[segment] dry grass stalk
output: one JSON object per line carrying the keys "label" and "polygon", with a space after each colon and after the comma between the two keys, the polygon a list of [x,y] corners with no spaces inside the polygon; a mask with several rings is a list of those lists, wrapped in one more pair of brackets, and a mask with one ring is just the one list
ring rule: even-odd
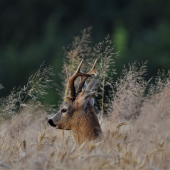
{"label": "dry grass stalk", "polygon": [[[64,64],[63,71],[64,75],[67,67],[69,72],[72,75],[75,70],[82,59],[86,59],[86,62],[90,62],[91,60],[91,56],[93,55],[91,49],[93,49],[89,46],[91,43],[91,38],[90,34],[91,30],[91,27],[90,27],[86,29],[85,28],[82,32],[81,30],[82,35],[74,38],[74,40],[71,45],[70,45],[65,53]],[[67,80],[63,82],[64,88],[65,89],[64,93],[63,102],[66,102],[67,96],[69,92],[69,84]]]}
{"label": "dry grass stalk", "polygon": [[[100,124],[102,123],[103,115],[105,110],[106,112],[107,108],[108,107],[104,108],[104,105],[107,105],[107,107],[110,103],[110,101],[106,98],[105,93],[105,88],[106,86],[110,86],[111,89],[112,87],[113,80],[111,77],[114,75],[112,74],[116,74],[115,69],[113,69],[114,63],[115,65],[114,58],[117,57],[117,53],[113,53],[114,48],[110,39],[109,41],[109,35],[108,35],[103,42],[101,42],[94,47],[95,54],[98,56],[99,60],[98,78],[99,83],[97,92],[98,91],[97,95],[101,96],[101,101],[98,102],[101,104],[100,119]],[[109,73],[111,74],[109,78]]]}

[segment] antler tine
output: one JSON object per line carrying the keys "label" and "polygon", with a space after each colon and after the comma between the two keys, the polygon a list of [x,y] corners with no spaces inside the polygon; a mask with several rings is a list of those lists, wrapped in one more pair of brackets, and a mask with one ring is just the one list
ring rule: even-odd
{"label": "antler tine", "polygon": [[82,74],[80,71],[82,65],[84,60],[82,60],[79,65],[76,71],[72,77],[72,79],[76,80],[74,79],[77,78],[79,76],[81,75],[79,74]]}
{"label": "antler tine", "polygon": [[68,69],[66,70],[67,72],[67,77],[70,85],[70,89],[71,93],[70,97],[66,97],[69,98],[67,99],[74,100],[76,96],[75,91],[74,83],[75,79],[79,76],[83,76],[88,77],[91,75],[80,72],[81,67],[83,63],[83,60],[82,60],[78,67],[76,71],[72,77],[69,76]]}
{"label": "antler tine", "polygon": [[94,64],[92,68],[87,74],[93,75],[93,73],[96,77],[97,75],[97,70],[95,68],[96,64],[98,59],[96,59]]}
{"label": "antler tine", "polygon": [[97,76],[97,70],[95,68],[96,64],[98,59],[96,59],[94,64],[92,68],[87,74],[88,76],[81,76],[81,80],[76,93],[82,92],[81,91],[83,86],[86,80],[89,76],[94,75]]}

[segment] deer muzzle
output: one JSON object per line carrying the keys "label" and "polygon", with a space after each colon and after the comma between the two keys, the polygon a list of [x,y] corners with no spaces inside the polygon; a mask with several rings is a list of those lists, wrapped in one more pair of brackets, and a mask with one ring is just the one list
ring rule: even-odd
{"label": "deer muzzle", "polygon": [[52,119],[49,119],[48,122],[51,126],[56,127],[56,125],[54,124]]}
{"label": "deer muzzle", "polygon": [[61,119],[61,112],[60,111],[58,112],[48,120],[48,123],[52,126],[57,128],[57,126]]}

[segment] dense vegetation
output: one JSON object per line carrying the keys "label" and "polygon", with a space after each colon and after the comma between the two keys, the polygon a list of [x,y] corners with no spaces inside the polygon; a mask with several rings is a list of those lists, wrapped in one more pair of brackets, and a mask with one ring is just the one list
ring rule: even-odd
{"label": "dense vegetation", "polygon": [[[53,66],[55,75],[52,87],[61,86],[61,78],[59,74],[62,70],[64,51],[62,47],[70,43],[73,36],[79,35],[80,30],[92,26],[93,45],[100,41],[109,34],[115,46],[115,52],[120,51],[120,54],[116,61],[116,69],[119,75],[124,65],[125,64],[136,61],[148,61],[148,75],[147,79],[156,75],[158,69],[168,69],[170,61],[170,51],[169,47],[170,41],[170,36],[169,32],[170,28],[170,2],[167,0],[162,1],[156,0],[137,0],[139,1],[132,0],[128,1],[124,0],[115,0],[111,1],[97,0],[90,1],[92,0],[80,1],[76,0],[70,1],[40,0],[14,0],[1,0],[0,3],[0,84],[3,84],[5,88],[1,92],[1,96],[7,96],[14,86],[18,87],[27,83],[27,78],[36,71],[40,64],[44,62]],[[60,98],[53,89],[45,98],[51,103],[56,104]]]}

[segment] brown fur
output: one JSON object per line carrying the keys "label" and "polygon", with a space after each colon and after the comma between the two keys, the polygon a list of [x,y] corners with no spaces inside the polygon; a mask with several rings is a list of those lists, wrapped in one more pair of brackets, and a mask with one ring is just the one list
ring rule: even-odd
{"label": "brown fur", "polygon": [[74,138],[77,144],[81,144],[86,141],[94,141],[100,139],[102,136],[102,132],[99,124],[98,119],[95,112],[93,107],[88,102],[88,108],[86,112],[81,110],[77,110],[74,114],[73,119],[72,117],[72,121],[71,130],[72,128]]}
{"label": "brown fur", "polygon": [[[53,122],[57,129],[72,130],[75,141],[78,145],[80,145],[84,142],[89,141],[97,141],[101,139],[103,135],[100,126],[98,119],[93,107],[88,101],[85,109],[83,104],[82,106],[80,98],[78,98],[74,101],[68,101],[62,105],[60,110],[55,116],[55,120],[52,116],[51,120],[53,120]],[[62,113],[62,111],[63,109],[67,109],[67,113],[66,114]]]}

